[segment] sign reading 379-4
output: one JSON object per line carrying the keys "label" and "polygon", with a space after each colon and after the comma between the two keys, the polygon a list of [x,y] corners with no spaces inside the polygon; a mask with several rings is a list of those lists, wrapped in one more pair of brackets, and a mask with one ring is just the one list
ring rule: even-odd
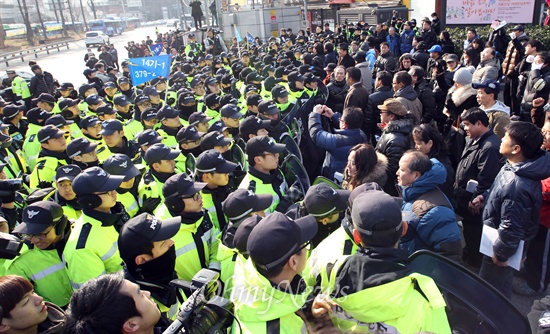
{"label": "sign reading 379-4", "polygon": [[131,76],[133,85],[138,85],[145,82],[149,81],[157,77],[162,76],[166,78],[169,74],[171,62],[170,55],[164,55],[162,56],[135,58],[128,59],[130,71]]}

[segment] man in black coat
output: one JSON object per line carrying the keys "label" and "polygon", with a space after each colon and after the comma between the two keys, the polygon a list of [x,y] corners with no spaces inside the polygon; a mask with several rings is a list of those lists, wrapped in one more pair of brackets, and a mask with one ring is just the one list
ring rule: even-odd
{"label": "man in black coat", "polygon": [[364,116],[364,120],[362,129],[369,139],[372,134],[372,129],[365,125],[367,121],[369,125],[376,121],[371,107],[369,110],[369,92],[363,85],[361,82],[361,70],[355,67],[351,67],[346,70],[346,82],[350,88],[346,96],[344,103],[344,108],[356,107],[362,110]]}
{"label": "man in black coat", "polygon": [[427,17],[422,20],[422,28],[420,36],[422,37],[427,46],[427,48],[431,48],[437,41],[437,36],[431,25],[432,25],[432,22]]}
{"label": "man in black coat", "polygon": [[419,66],[412,66],[408,73],[412,76],[412,83],[414,88],[423,107],[422,114],[421,123],[428,123],[435,119],[442,118],[440,117],[436,117],[437,110],[436,109],[436,104],[432,88],[429,84],[424,78],[425,73],[423,68]]}
{"label": "man in black coat", "polygon": [[30,90],[34,98],[39,98],[40,94],[45,93],[53,95],[55,94],[55,80],[50,72],[43,72],[39,65],[36,64],[31,67],[32,72],[35,74],[31,79],[30,84]]}
{"label": "man in black coat", "polygon": [[338,48],[338,63],[336,64],[344,66],[346,69],[355,66],[355,62],[353,58],[349,55],[349,45],[346,43],[340,43],[340,44]]}
{"label": "man in black coat", "polygon": [[374,118],[371,123],[363,125],[369,128],[369,132],[364,132],[370,134],[369,139],[369,143],[375,146],[377,142],[376,136],[380,137],[381,133],[380,130],[377,126],[378,123],[380,123],[380,111],[378,106],[383,104],[385,100],[393,97],[394,93],[392,89],[392,82],[393,78],[392,74],[386,71],[382,71],[377,74],[375,81],[375,88],[374,92],[369,97],[369,105],[368,109],[372,111]]}

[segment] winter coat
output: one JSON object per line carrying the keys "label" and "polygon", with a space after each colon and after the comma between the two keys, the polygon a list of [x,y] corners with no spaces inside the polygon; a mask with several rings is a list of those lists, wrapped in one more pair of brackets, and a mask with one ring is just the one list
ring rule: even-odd
{"label": "winter coat", "polygon": [[64,312],[61,308],[54,304],[49,302],[45,302],[47,310],[48,316],[43,322],[39,324],[37,329],[37,333],[42,334],[60,334],[64,333],[65,323],[65,316]]}
{"label": "winter coat", "polygon": [[408,229],[406,233],[400,240],[401,248],[405,249],[411,254],[418,250],[427,249],[441,254],[455,261],[460,261],[462,256],[461,235],[457,224],[454,210],[449,200],[438,187],[446,181],[446,170],[442,163],[435,159],[431,159],[432,168],[421,176],[412,184],[402,188],[403,205],[401,210],[404,219],[408,224]]}
{"label": "winter coat", "polygon": [[497,100],[494,105],[486,109],[482,106],[479,107],[486,112],[489,118],[489,128],[501,139],[505,136],[505,129],[508,124],[510,124],[510,108],[506,106],[503,102]]}
{"label": "winter coat", "polygon": [[372,48],[366,52],[366,59],[369,65],[369,68],[372,70],[376,61],[377,57],[376,56],[376,50]]}
{"label": "winter coat", "polygon": [[414,123],[419,124],[422,118],[423,108],[422,104],[418,98],[418,95],[411,84],[402,88],[395,92],[394,97],[398,99],[404,106],[406,110],[410,112],[414,117]]}
{"label": "winter coat", "polygon": [[43,72],[42,75],[36,75],[32,77],[30,83],[29,88],[32,94],[33,98],[39,97],[41,93],[46,93],[54,95],[55,89],[55,81],[52,75],[48,72]]}
{"label": "winter coat", "polygon": [[412,42],[415,35],[414,31],[412,29],[407,31],[405,29],[401,34],[399,40],[399,49],[401,53],[401,54],[408,53],[411,51],[412,47]]}
{"label": "winter coat", "polygon": [[504,27],[498,29],[490,31],[487,37],[487,41],[493,43],[493,46],[496,51],[502,54],[506,53],[506,47],[508,43],[509,38]]}
{"label": "winter coat", "polygon": [[338,63],[338,54],[337,56],[336,52],[330,52],[326,54],[325,55],[325,64],[333,63],[336,64]]}
{"label": "winter coat", "polygon": [[541,149],[538,157],[514,164],[506,163],[497,175],[491,188],[485,195],[485,205],[483,213],[483,221],[485,225],[498,229],[498,238],[493,244],[493,250],[496,257],[499,261],[505,262],[516,252],[520,240],[529,241],[534,237],[538,229],[540,217],[540,209],[542,202],[542,192],[541,181],[550,177],[550,155]]}
{"label": "winter coat", "polygon": [[399,165],[399,160],[404,153],[411,148],[411,140],[410,136],[413,126],[413,120],[406,118],[402,119],[394,120],[387,124],[383,131],[383,133],[376,147],[376,151],[385,155],[388,159],[388,167],[386,171],[387,177],[387,181],[383,188],[385,192],[393,196],[398,196],[395,182],[396,180],[396,175]]}
{"label": "winter coat", "polygon": [[401,55],[399,46],[400,42],[399,39],[400,41],[399,35],[395,34],[394,33],[393,37],[388,34],[388,36],[386,36],[386,42],[388,43],[390,51],[396,56],[397,56]]}
{"label": "winter coat", "polygon": [[418,50],[412,54],[412,56],[415,61],[417,65],[425,69],[427,68],[428,61],[430,58],[430,56],[428,52],[423,50]]}
{"label": "winter coat", "polygon": [[338,59],[338,63],[336,64],[344,66],[346,68],[353,67],[355,66],[355,62],[353,58],[348,53],[343,57]]}
{"label": "winter coat", "polygon": [[102,51],[99,55],[99,60],[102,60],[105,64],[106,66],[104,67],[114,67],[114,61],[112,55],[107,51],[103,52]]}
{"label": "winter coat", "polygon": [[520,61],[524,55],[525,51],[525,46],[529,40],[529,38],[526,34],[522,34],[522,35],[510,41],[507,48],[505,58],[502,65],[503,73],[505,76],[517,78],[518,74],[516,66]]}
{"label": "winter coat", "polygon": [[[323,165],[323,176],[333,180],[335,171],[343,174],[347,161],[350,149],[356,145],[367,141],[366,136],[361,129],[336,129],[333,133],[324,131],[321,120],[322,115],[311,111],[309,117],[308,126],[310,135],[314,142],[317,146],[326,150],[325,159]],[[333,123],[337,122],[341,115],[335,114],[332,119]]]}
{"label": "winter coat", "polygon": [[367,62],[363,62],[355,65],[355,67],[360,69],[361,71],[361,82],[365,88],[366,88],[369,93],[372,92],[373,83],[372,76],[372,72]]}
{"label": "winter coat", "polygon": [[500,69],[500,65],[497,59],[493,58],[485,61],[482,61],[477,67],[473,74],[472,83],[481,83],[487,80],[498,80],[498,74]]}
{"label": "winter coat", "polygon": [[[533,108],[532,101],[539,97],[544,99],[543,105],[547,103],[550,90],[550,66],[546,66],[540,70],[531,70],[527,82],[523,96],[523,99],[521,105],[520,120],[525,121],[532,122],[540,128],[544,126],[545,114],[543,107]],[[544,87],[538,89],[534,86],[540,79],[544,79],[545,83]]]}
{"label": "winter coat", "polygon": [[[499,151],[501,141],[490,129],[474,141],[468,138],[460,161],[456,169],[456,177],[454,187],[454,194],[455,208],[458,213],[467,211],[468,203],[476,197],[489,189],[503,164],[503,158]],[[466,185],[469,180],[474,180],[478,181],[478,185],[472,194],[466,191]]]}
{"label": "winter coat", "polygon": [[202,3],[199,1],[194,1],[190,3],[192,17],[196,18],[197,19],[201,19],[204,15],[201,7]]}
{"label": "winter coat", "polygon": [[437,111],[436,104],[433,91],[428,82],[424,79],[420,79],[414,86],[414,90],[417,92],[418,98],[422,105],[421,123],[429,123],[433,119],[439,119],[436,116]]}
{"label": "winter coat", "polygon": [[451,40],[447,40],[449,41],[440,41],[439,44],[441,45],[442,49],[442,54],[455,54],[455,46],[453,41]]}
{"label": "winter coat", "polygon": [[[386,173],[388,164],[388,160],[386,156],[380,152],[376,152],[377,158],[377,163],[374,167],[372,171],[363,177],[360,182],[355,188],[363,184],[373,182],[377,183],[382,189],[387,181],[387,175]],[[352,190],[348,185],[350,178],[346,168],[344,175],[344,182],[343,186],[345,189]]]}
{"label": "winter coat", "polygon": [[445,108],[447,109],[447,113],[454,119],[456,119],[461,115],[463,111],[473,107],[477,107],[478,105],[476,97],[477,91],[471,87],[471,85],[463,86],[458,88],[454,87],[451,88],[447,97]]}
{"label": "winter coat", "polygon": [[436,44],[437,38],[435,31],[431,28],[427,30],[422,30],[420,35],[423,39],[423,40],[426,44],[428,49],[432,47],[432,46]]}
{"label": "winter coat", "polygon": [[342,113],[346,96],[349,88],[345,80],[341,82],[337,82],[332,75],[330,82],[327,87],[329,94],[326,105],[330,107],[334,112],[338,112]]}
{"label": "winter coat", "polygon": [[395,57],[393,53],[389,50],[387,53],[379,55],[374,65],[372,73],[374,79],[379,71],[387,71],[391,73],[392,75],[397,72],[399,66],[398,65],[398,61]]}

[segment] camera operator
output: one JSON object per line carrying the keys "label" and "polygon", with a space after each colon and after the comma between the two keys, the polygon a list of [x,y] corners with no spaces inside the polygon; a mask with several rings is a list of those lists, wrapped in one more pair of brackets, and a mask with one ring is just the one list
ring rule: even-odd
{"label": "camera operator", "polygon": [[209,28],[207,31],[207,37],[204,41],[206,52],[215,56],[220,55],[221,52],[228,52],[227,46],[225,44],[219,30]]}
{"label": "camera operator", "polygon": [[65,332],[73,334],[108,334],[131,333],[152,334],[163,330],[154,326],[166,327],[165,319],[161,317],[161,312],[153,300],[149,291],[141,290],[138,285],[116,274],[107,274],[90,280],[83,284],[72,296],[66,315]]}

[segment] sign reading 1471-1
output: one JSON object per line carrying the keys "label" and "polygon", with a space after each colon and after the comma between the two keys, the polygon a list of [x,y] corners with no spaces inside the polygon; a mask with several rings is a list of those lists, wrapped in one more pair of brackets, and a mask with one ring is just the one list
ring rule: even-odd
{"label": "sign reading 1471-1", "polygon": [[165,55],[161,56],[149,57],[138,58],[134,58],[128,59],[131,77],[133,85],[138,85],[145,82],[149,81],[157,77],[162,76],[167,78],[170,72],[171,62],[170,55]]}

